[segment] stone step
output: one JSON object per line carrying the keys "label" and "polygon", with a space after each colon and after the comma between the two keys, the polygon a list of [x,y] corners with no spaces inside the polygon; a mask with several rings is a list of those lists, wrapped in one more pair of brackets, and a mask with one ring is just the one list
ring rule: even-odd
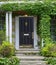
{"label": "stone step", "polygon": [[39,51],[34,50],[36,51],[31,50],[33,51],[30,50],[29,52],[29,50],[25,51],[26,50],[20,51],[21,50],[15,52],[16,54],[16,56],[32,56],[30,55],[34,56],[38,56],[39,55]]}
{"label": "stone step", "polygon": [[39,54],[37,53],[22,53],[24,54],[20,53],[17,53],[16,56],[39,56]]}
{"label": "stone step", "polygon": [[30,48],[21,48],[18,50],[16,51],[39,51],[41,49],[37,48],[38,49]]}
{"label": "stone step", "polygon": [[34,55],[38,56],[39,54],[40,49],[36,49],[30,48],[22,48],[20,49],[15,51],[16,56],[32,56],[30,55],[34,56]]}
{"label": "stone step", "polygon": [[15,50],[16,56],[17,57],[20,59],[20,65],[46,65],[46,61],[43,61],[44,57],[43,56],[39,56],[40,49],[35,49],[31,48],[33,49],[27,48],[29,49],[25,48],[24,49],[22,48],[20,49],[16,51]]}
{"label": "stone step", "polygon": [[28,53],[39,53],[39,50],[19,50],[14,52],[17,54],[21,54]]}
{"label": "stone step", "polygon": [[45,58],[41,56],[15,56],[17,57],[21,60],[26,60],[28,61],[33,60],[31,61],[38,60],[43,60]]}
{"label": "stone step", "polygon": [[47,61],[20,61],[20,65],[47,65],[46,62]]}

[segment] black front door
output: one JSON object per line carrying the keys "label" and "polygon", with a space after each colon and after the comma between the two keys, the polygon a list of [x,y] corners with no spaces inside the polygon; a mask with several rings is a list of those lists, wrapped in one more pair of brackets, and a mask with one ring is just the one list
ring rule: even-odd
{"label": "black front door", "polygon": [[19,38],[20,46],[24,46],[33,47],[33,40],[34,42],[33,37],[34,37],[33,32],[33,26],[34,18],[32,17],[19,17]]}

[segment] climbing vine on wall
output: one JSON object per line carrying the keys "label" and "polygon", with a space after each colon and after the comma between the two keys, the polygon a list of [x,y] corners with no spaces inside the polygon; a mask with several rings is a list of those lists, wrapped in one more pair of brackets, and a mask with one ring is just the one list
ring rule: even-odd
{"label": "climbing vine on wall", "polygon": [[40,26],[39,24],[39,29],[41,36],[41,37],[46,38],[44,37],[50,36],[50,16],[48,15],[41,15]]}
{"label": "climbing vine on wall", "polygon": [[40,23],[39,26],[39,30],[41,38],[43,38],[45,44],[46,43],[50,43],[51,42],[50,37],[51,39],[50,28],[50,20],[51,20],[50,16],[45,14],[46,15],[41,15]]}

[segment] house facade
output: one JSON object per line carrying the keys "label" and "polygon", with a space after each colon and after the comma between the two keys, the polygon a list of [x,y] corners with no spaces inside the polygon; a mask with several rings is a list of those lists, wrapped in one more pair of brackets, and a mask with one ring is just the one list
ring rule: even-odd
{"label": "house facade", "polygon": [[[0,13],[1,14],[1,17],[0,18],[1,18],[1,23],[3,21],[4,22],[5,21],[5,24],[6,24],[6,40],[9,41],[11,44],[14,43],[16,50],[19,50],[20,48],[34,48],[34,49],[37,49],[38,48],[38,36],[37,36],[37,32],[36,32],[36,24],[37,24],[37,19],[38,19],[37,16],[34,16],[34,15],[28,15],[26,12],[26,11],[6,11],[6,12],[2,11]],[[1,2],[1,5],[5,4],[4,2]],[[15,3],[15,2],[11,2],[11,3]],[[2,27],[2,24],[1,27],[3,28],[1,30],[4,28]],[[6,5],[8,2],[6,2]],[[22,2],[19,2],[22,3]],[[2,15],[4,15],[2,16]],[[9,2],[10,3],[10,2]],[[4,18],[4,19],[3,18]],[[3,23],[2,23],[3,24]]]}
{"label": "house facade", "polygon": [[[16,2],[0,2],[1,6],[0,7],[1,11],[0,12],[1,16],[0,17],[1,21],[0,19],[1,23],[1,26],[0,24],[1,28],[2,30],[3,28],[4,21],[6,25],[5,24],[6,28],[6,40],[10,42],[11,44],[14,43],[16,50],[19,50],[21,48],[31,48],[38,49],[38,43],[41,39],[41,44],[43,47],[44,41],[45,40],[46,42],[48,38],[48,42],[50,37],[52,38],[50,39],[56,39],[55,37],[55,33],[52,31],[55,31],[55,27],[56,29],[55,25],[53,27],[53,21],[56,21],[56,17],[55,19],[56,16],[52,16],[54,17],[50,16],[53,15],[51,13],[55,14],[53,13],[55,13],[54,8],[52,10],[52,8],[50,10],[48,9],[49,7],[50,6],[51,7],[53,6],[51,6],[50,5],[52,5],[50,4],[43,4],[43,3],[41,0],[39,3],[33,2],[35,1],[25,2],[18,1]],[[39,25],[38,26],[39,22],[39,15],[40,17],[40,24],[42,23],[42,25]],[[38,34],[37,34],[40,29],[40,32],[41,36]],[[41,38],[42,39],[39,38],[40,36]],[[47,5],[49,5],[48,6],[47,8]],[[54,23],[55,24],[56,24],[56,22]],[[51,20],[51,24],[50,22]],[[51,18],[53,19],[50,19]]]}

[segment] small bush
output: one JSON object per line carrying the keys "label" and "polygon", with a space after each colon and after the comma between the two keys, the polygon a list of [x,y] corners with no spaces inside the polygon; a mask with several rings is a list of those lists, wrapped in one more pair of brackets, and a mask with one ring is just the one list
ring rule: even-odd
{"label": "small bush", "polygon": [[56,44],[48,43],[50,44],[46,44],[45,47],[44,46],[41,50],[41,55],[49,57],[51,56],[52,57],[56,57]]}
{"label": "small bush", "polygon": [[52,57],[48,57],[50,58],[45,58],[45,61],[47,61],[47,64],[50,65],[56,65],[56,58]]}
{"label": "small bush", "polygon": [[4,57],[10,57],[14,55],[15,53],[15,49],[13,45],[6,41],[3,41],[2,45],[0,47],[0,55]]}
{"label": "small bush", "polygon": [[1,42],[5,40],[5,31],[4,30],[0,30],[0,45],[3,43]]}
{"label": "small bush", "polygon": [[0,58],[0,65],[19,65],[20,60],[16,57],[13,57],[9,58]]}

